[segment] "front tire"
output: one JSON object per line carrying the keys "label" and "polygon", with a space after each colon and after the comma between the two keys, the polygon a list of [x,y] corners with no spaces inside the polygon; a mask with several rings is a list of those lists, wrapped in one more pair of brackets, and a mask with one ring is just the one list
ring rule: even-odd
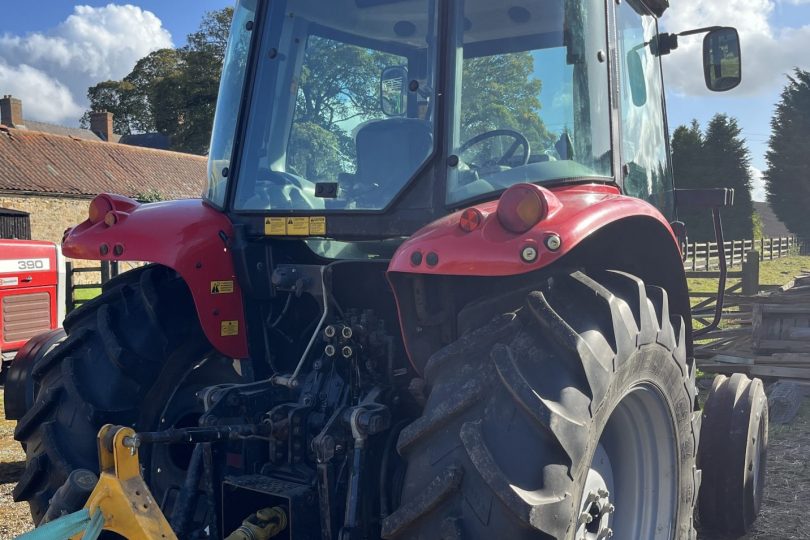
{"label": "front tire", "polygon": [[[101,295],[71,313],[64,321],[67,338],[42,358],[32,370],[31,376],[39,386],[34,404],[17,423],[15,437],[26,450],[26,468],[13,493],[15,502],[28,501],[34,522],[39,523],[47,510],[50,498],[74,469],[86,469],[98,473],[97,433],[104,424],[128,425],[139,431],[166,429],[182,421],[187,423],[202,412],[202,406],[193,399],[193,393],[206,385],[238,381],[232,362],[216,354],[202,333],[190,293],[184,281],[174,272],[166,267],[151,265],[125,273],[106,284]],[[185,475],[182,450],[163,445],[144,449],[141,456],[145,477],[158,501],[162,501],[170,489],[181,484]],[[162,477],[149,479],[159,468]]]}
{"label": "front tire", "polygon": [[408,464],[400,508],[384,521],[383,536],[389,539],[448,539],[531,538],[578,539],[624,538],[680,540],[694,538],[693,513],[700,478],[695,463],[700,416],[695,407],[694,367],[686,362],[684,325],[680,317],[670,317],[666,292],[620,272],[604,272],[594,279],[580,272],[551,278],[543,287],[527,295],[523,307],[463,336],[431,357],[424,372],[430,395],[422,417],[402,431],[397,447]]}

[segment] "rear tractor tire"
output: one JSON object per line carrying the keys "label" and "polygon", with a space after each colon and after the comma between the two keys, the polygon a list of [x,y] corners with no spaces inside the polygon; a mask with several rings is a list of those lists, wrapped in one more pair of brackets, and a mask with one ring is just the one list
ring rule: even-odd
{"label": "rear tractor tire", "polygon": [[[39,523],[47,511],[50,500],[75,469],[85,469],[98,473],[97,433],[104,424],[129,425],[140,431],[147,431],[194,425],[203,409],[193,395],[207,385],[238,381],[232,361],[217,355],[202,333],[190,293],[184,281],[174,272],[166,267],[152,265],[127,272],[107,283],[101,295],[69,314],[64,322],[67,338],[42,357],[31,370],[29,385],[37,390],[34,403],[19,420],[15,430],[15,439],[21,442],[26,452],[26,468],[13,492],[14,501],[28,501],[34,522]],[[157,445],[142,448],[141,459],[146,480],[158,502],[167,500],[185,478],[188,461],[187,447],[180,445]]]}
{"label": "rear tractor tire", "polygon": [[686,361],[684,324],[680,317],[670,317],[666,292],[625,273],[605,272],[590,276],[578,272],[554,277],[527,296],[522,307],[460,337],[431,357],[423,373],[430,392],[423,416],[401,432],[397,448],[407,463],[401,506],[383,521],[384,539],[518,539],[599,540],[608,538],[685,540],[695,538],[693,515],[700,476],[695,466],[700,413],[696,411],[694,367]]}

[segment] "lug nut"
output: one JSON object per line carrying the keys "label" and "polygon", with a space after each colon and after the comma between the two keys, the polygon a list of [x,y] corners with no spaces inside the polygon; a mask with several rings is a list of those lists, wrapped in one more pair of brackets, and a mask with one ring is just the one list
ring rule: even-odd
{"label": "lug nut", "polygon": [[602,514],[611,514],[616,511],[615,510],[615,506],[613,504],[609,503],[607,504],[606,504],[602,510]]}
{"label": "lug nut", "polygon": [[607,489],[599,489],[597,492],[600,498],[609,498],[610,493],[609,492]]}
{"label": "lug nut", "polygon": [[332,357],[336,354],[336,350],[334,346],[330,344],[325,347],[324,353],[325,351],[326,356],[331,357]]}
{"label": "lug nut", "polygon": [[577,523],[578,526],[591,523],[593,521],[593,517],[590,513],[586,512],[582,512],[579,516]]}
{"label": "lug nut", "polygon": [[614,533],[613,533],[612,529],[609,528],[601,530],[598,535],[596,540],[605,540],[613,537]]}
{"label": "lug nut", "polygon": [[345,339],[349,339],[352,337],[353,333],[351,327],[346,326],[342,328],[341,333],[342,337]]}
{"label": "lug nut", "polygon": [[324,334],[326,338],[333,338],[336,334],[336,330],[334,326],[330,325],[324,329]]}
{"label": "lug nut", "polygon": [[353,352],[352,348],[348,346],[344,346],[341,351],[343,356],[348,359],[349,358],[353,355]]}

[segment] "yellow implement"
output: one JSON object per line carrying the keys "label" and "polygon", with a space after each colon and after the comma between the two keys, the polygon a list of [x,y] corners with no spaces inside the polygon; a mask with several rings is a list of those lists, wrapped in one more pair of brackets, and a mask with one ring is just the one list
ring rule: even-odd
{"label": "yellow implement", "polygon": [[[89,498],[85,508],[89,510],[91,517],[100,511],[103,517],[102,530],[114,532],[130,540],[178,540],[140,474],[138,448],[125,446],[125,439],[134,436],[135,432],[131,428],[111,425],[105,425],[99,432],[97,439],[98,444],[100,471],[99,481]],[[82,540],[84,533],[73,536],[71,540]]]}

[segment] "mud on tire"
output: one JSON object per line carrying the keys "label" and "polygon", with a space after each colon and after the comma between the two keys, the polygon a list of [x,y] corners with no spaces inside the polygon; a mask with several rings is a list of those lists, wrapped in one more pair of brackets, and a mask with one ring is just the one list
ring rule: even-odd
{"label": "mud on tire", "polygon": [[[125,273],[106,284],[102,294],[69,314],[63,323],[68,337],[40,361],[32,370],[32,376],[39,386],[34,406],[18,421],[14,438],[23,443],[26,453],[26,468],[13,493],[14,501],[28,501],[35,524],[39,522],[47,510],[49,500],[73,469],[82,468],[98,472],[96,436],[101,426],[108,423],[133,426],[141,430],[157,429],[164,407],[178,384],[193,366],[210,357],[212,350],[199,325],[191,296],[183,280],[174,272],[166,267],[151,265]],[[142,456],[148,477],[149,451]],[[224,364],[223,359],[216,358],[210,362]],[[160,501],[161,493],[154,493]]]}
{"label": "mud on tire", "polygon": [[[643,386],[660,395],[661,406],[671,423],[673,439],[665,447],[673,455],[672,514],[663,532],[639,533],[641,525],[612,524],[617,538],[694,538],[693,517],[700,477],[695,465],[701,414],[696,411],[694,367],[686,361],[684,324],[680,317],[670,317],[666,292],[661,288],[647,287],[635,277],[614,271],[590,276],[578,272],[549,279],[544,286],[528,294],[522,307],[468,333],[430,357],[424,374],[430,394],[422,417],[402,431],[397,448],[408,464],[400,508],[383,521],[383,536],[388,539],[581,538],[596,538],[582,527],[583,491],[602,436],[625,397]],[[617,484],[614,505],[631,504],[621,498],[630,491]],[[651,521],[644,532],[662,529]]]}

